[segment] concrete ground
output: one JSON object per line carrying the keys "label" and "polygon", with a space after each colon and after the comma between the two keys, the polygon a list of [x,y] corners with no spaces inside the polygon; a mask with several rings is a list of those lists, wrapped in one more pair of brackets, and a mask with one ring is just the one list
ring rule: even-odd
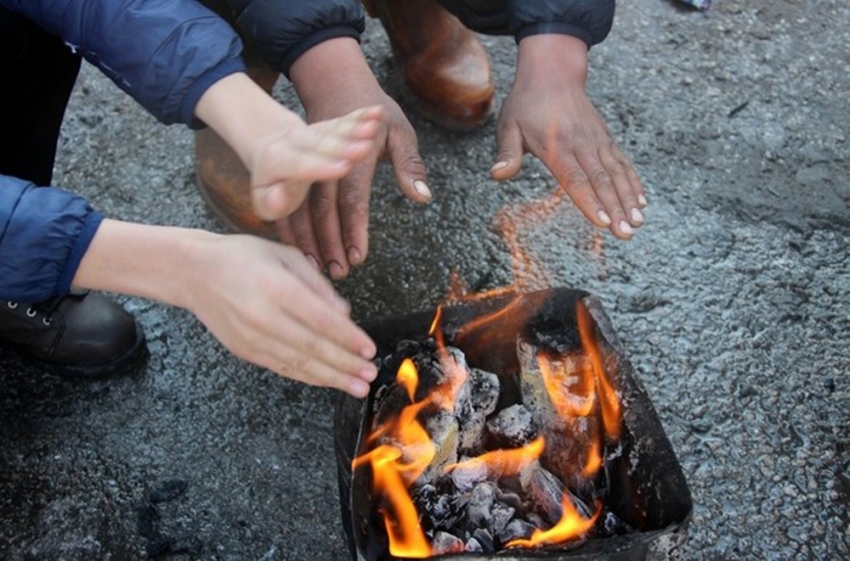
{"label": "concrete ground", "polygon": [[[695,504],[684,559],[849,559],[848,506],[850,499],[850,268],[849,49],[850,7],[842,0],[719,0],[705,13],[683,10],[664,0],[621,1],[611,38],[591,52],[590,91],[625,152],[634,160],[649,191],[648,224],[627,244],[596,232],[566,203],[547,215],[540,210],[555,185],[541,165],[529,159],[521,177],[503,186],[488,179],[495,125],[464,136],[447,132],[413,116],[437,200],[422,209],[399,196],[388,168],[383,167],[374,184],[370,260],[339,286],[359,320],[433,307],[444,296],[452,269],[473,285],[488,289],[513,282],[510,253],[493,219],[499,210],[514,218],[520,241],[538,263],[529,285],[572,285],[600,297],[634,366],[650,393],[689,481]],[[190,559],[337,560],[347,555],[339,514],[332,427],[334,393],[281,379],[231,357],[188,312],[137,299],[123,299],[147,330],[151,358],[138,373],[97,383],[64,383],[30,368],[9,348],[0,348],[0,559]],[[58,157],[56,184],[83,193],[110,217],[223,231],[195,191],[191,133],[182,127],[162,127],[91,67],[85,68],[71,104]],[[393,93],[387,40],[377,23],[370,20],[364,46],[381,80]],[[509,38],[483,38],[492,56],[500,98],[510,85],[515,49]],[[293,104],[292,93],[281,80],[276,95]]]}

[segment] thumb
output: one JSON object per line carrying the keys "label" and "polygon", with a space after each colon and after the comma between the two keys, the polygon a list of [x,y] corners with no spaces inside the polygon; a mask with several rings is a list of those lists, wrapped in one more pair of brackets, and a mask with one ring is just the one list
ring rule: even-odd
{"label": "thumb", "polygon": [[432,194],[427,182],[427,171],[422,157],[418,148],[418,142],[411,126],[407,132],[391,131],[387,141],[387,153],[401,192],[408,198],[416,202],[425,203],[431,200]]}
{"label": "thumb", "polygon": [[276,183],[270,185],[252,187],[251,192],[252,204],[255,212],[260,219],[267,221],[272,221],[280,219],[294,212],[305,200],[310,187],[310,183],[289,181]]}
{"label": "thumb", "polygon": [[493,179],[500,180],[506,180],[515,176],[520,170],[522,164],[523,152],[523,144],[522,135],[519,127],[514,124],[508,125],[500,125],[497,131],[497,153],[496,160],[490,171]]}

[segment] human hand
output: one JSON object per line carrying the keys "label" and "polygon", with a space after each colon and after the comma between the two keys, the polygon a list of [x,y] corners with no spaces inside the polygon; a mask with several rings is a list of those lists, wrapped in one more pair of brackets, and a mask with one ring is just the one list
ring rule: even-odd
{"label": "human hand", "polygon": [[185,304],[223,345],[237,356],[286,377],[315,386],[332,387],[362,399],[368,394],[369,384],[377,375],[376,367],[370,360],[376,351],[374,343],[349,317],[349,305],[337,295],[328,281],[312,267],[299,250],[253,236],[217,236],[204,244],[205,249],[194,264],[191,296]]}
{"label": "human hand", "polygon": [[490,174],[497,180],[511,179],[519,172],[524,152],[530,152],[544,163],[567,194],[589,221],[598,227],[607,228],[616,236],[628,240],[645,221],[641,208],[646,206],[645,191],[631,163],[614,142],[604,121],[586,94],[587,47],[581,40],[567,35],[546,34],[527,37],[520,42],[516,78],[510,93],[503,102],[499,118],[497,135],[498,153]]}
{"label": "human hand", "polygon": [[335,292],[329,281],[313,268],[297,249],[257,237],[245,235],[219,235],[199,230],[130,223],[105,219],[99,227],[74,276],[73,286],[145,297],[187,309],[195,315],[225,347],[239,357],[284,376],[313,385],[337,388],[358,397],[365,397],[378,370],[371,361],[376,351],[375,343],[349,318],[349,306]]}
{"label": "human hand", "polygon": [[299,207],[304,201],[312,184],[318,181],[335,180],[348,174],[357,161],[368,157],[374,153],[375,141],[382,129],[383,109],[377,105],[368,108],[354,110],[343,116],[303,126],[291,126],[258,140],[253,147],[252,158],[246,165],[251,175],[251,197],[254,210],[261,219],[271,221],[285,217]]}
{"label": "human hand", "polygon": [[277,102],[246,75],[239,73],[225,77],[213,84],[201,97],[194,112],[224,139],[235,151],[250,174],[252,207],[260,219],[271,221],[282,218],[300,206],[314,182],[332,180],[345,176],[356,162],[373,153],[375,138],[382,129],[383,109],[377,106],[359,108],[344,115],[341,111],[327,121],[308,125],[300,117]]}
{"label": "human hand", "polygon": [[282,241],[300,248],[319,269],[326,268],[333,279],[341,279],[348,275],[350,268],[363,262],[368,252],[369,200],[375,169],[379,160],[385,158],[390,161],[401,192],[413,201],[424,203],[432,197],[427,185],[425,166],[419,151],[415,132],[398,104],[383,91],[368,66],[357,42],[347,37],[323,42],[306,52],[291,66],[290,77],[307,112],[308,123],[328,119],[362,106],[378,106],[383,108],[384,116],[370,153],[352,166],[351,171],[339,180],[333,179],[316,183],[302,207],[277,222]]}

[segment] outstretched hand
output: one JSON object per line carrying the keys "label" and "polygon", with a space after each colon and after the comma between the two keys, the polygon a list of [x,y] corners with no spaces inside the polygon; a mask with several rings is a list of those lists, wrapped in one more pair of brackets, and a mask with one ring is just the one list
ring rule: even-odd
{"label": "outstretched hand", "polygon": [[187,306],[231,352],[237,356],[286,377],[313,385],[336,388],[358,397],[367,396],[370,383],[378,373],[371,360],[375,352],[374,342],[349,318],[349,306],[334,291],[328,280],[313,268],[298,250],[273,242],[251,236],[219,236],[208,244],[196,272],[199,276],[191,301]]}
{"label": "outstretched hand", "polygon": [[300,117],[277,102],[244,73],[235,73],[215,82],[200,98],[195,109],[196,116],[206,123],[233,148],[251,175],[251,200],[255,212],[262,220],[273,221],[288,215],[302,204],[314,182],[336,180],[350,172],[355,163],[374,153],[377,135],[383,128],[384,111],[382,107],[361,105],[349,112],[340,111],[329,120],[308,125]]}
{"label": "outstretched hand", "polygon": [[303,203],[313,182],[336,180],[348,174],[356,163],[374,153],[375,141],[383,127],[384,110],[378,105],[366,108],[354,110],[345,115],[309,125],[292,126],[257,141],[252,151],[252,159],[247,166],[251,174],[251,188],[252,204],[257,215],[264,220],[271,221],[287,216]]}
{"label": "outstretched hand", "polygon": [[314,269],[297,249],[250,235],[220,235],[198,230],[128,223],[105,219],[99,228],[75,275],[74,286],[111,291],[154,299],[190,310],[227,349],[239,357],[283,376],[312,385],[335,388],[359,397],[365,397],[378,369],[371,361],[376,351],[375,343],[349,317],[349,305],[339,297],[327,279]]}
{"label": "outstretched hand", "polygon": [[631,163],[615,144],[604,121],[587,96],[585,86],[587,71],[587,47],[581,40],[567,35],[546,34],[527,37],[520,42],[515,82],[501,109],[497,134],[498,153],[490,174],[497,180],[507,180],[519,172],[524,152],[530,152],[544,163],[567,194],[589,221],[598,227],[607,228],[619,238],[629,239],[645,221],[641,210],[646,204],[644,189]]}
{"label": "outstretched hand", "polygon": [[384,117],[371,145],[371,152],[354,164],[344,177],[325,180],[315,184],[303,204],[295,212],[277,222],[282,241],[299,247],[319,269],[327,269],[332,278],[341,279],[348,275],[351,267],[363,263],[368,252],[369,203],[373,178],[379,160],[386,158],[390,161],[401,192],[411,200],[422,203],[429,201],[431,194],[426,182],[425,166],[419,151],[415,132],[398,104],[383,91],[369,68],[357,42],[349,38],[337,38],[320,43],[301,56],[290,69],[290,77],[306,110],[309,123],[332,118],[357,107],[380,106]]}

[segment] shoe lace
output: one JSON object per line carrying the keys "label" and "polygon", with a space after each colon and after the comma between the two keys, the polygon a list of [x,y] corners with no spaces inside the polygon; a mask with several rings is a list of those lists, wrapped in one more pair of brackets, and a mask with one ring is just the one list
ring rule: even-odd
{"label": "shoe lace", "polygon": [[[53,320],[53,313],[68,295],[62,295],[53,297],[47,300],[29,305],[26,311],[26,315],[31,318],[36,317],[40,312],[43,316],[42,321],[45,325],[50,325]],[[17,309],[20,303],[13,301],[7,301],[8,308],[13,309]]]}

